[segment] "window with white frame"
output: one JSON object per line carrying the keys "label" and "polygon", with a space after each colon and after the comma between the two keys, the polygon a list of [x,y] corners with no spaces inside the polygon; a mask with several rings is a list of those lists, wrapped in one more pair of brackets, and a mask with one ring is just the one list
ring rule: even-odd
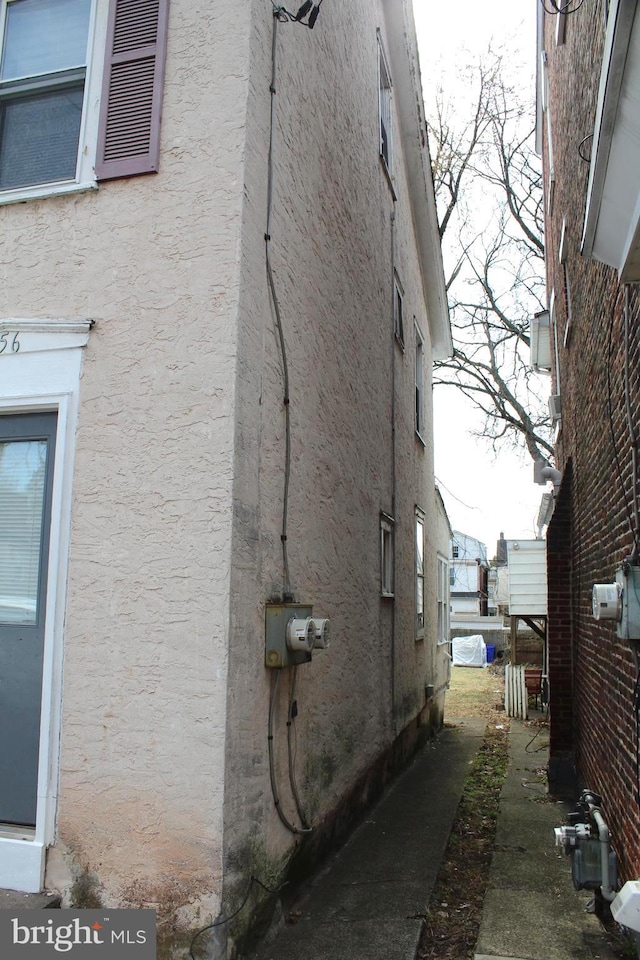
{"label": "window with white frame", "polygon": [[424,340],[416,323],[415,326],[415,428],[416,432],[421,439],[424,435]]}
{"label": "window with white frame", "polygon": [[83,105],[92,0],[2,0],[2,56],[0,64],[0,190],[75,179],[76,173]]}
{"label": "window with white frame", "polygon": [[415,567],[416,581],[415,585],[416,607],[416,619],[415,626],[417,640],[424,636],[424,608],[425,602],[424,579],[425,572],[424,565],[424,513],[420,508],[416,507],[415,512]]}
{"label": "window with white frame", "polygon": [[391,172],[393,151],[392,146],[392,87],[390,73],[380,38],[378,35],[378,74],[379,96],[379,149],[380,155],[389,173]]}
{"label": "window with white frame", "polygon": [[450,572],[448,559],[438,553],[437,560],[437,642],[441,644],[449,642],[449,594]]}
{"label": "window with white frame", "polygon": [[[95,186],[98,181],[158,171],[159,139],[169,0],[36,0],[0,0],[0,204]],[[96,15],[100,7],[108,17]]]}
{"label": "window with white frame", "polygon": [[404,331],[403,308],[403,291],[397,275],[394,275],[393,298],[393,309],[394,331],[396,340],[400,346],[404,349]]}
{"label": "window with white frame", "polygon": [[381,596],[389,598],[393,598],[394,594],[394,522],[393,518],[386,514],[380,514],[380,521],[381,543]]}

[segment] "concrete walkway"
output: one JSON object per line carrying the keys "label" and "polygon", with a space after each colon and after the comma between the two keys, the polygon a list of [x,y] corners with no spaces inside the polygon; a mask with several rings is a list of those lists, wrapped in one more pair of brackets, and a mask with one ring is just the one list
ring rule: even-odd
{"label": "concrete walkway", "polygon": [[616,956],[599,921],[585,910],[592,894],[575,890],[571,878],[571,863],[554,844],[553,828],[565,822],[566,813],[575,808],[547,797],[545,772],[548,758],[548,736],[545,729],[535,739],[536,726],[512,719],[509,734],[510,761],[500,800],[496,837],[489,886],[485,898],[475,960],[613,960]]}
{"label": "concrete walkway", "polygon": [[[425,912],[447,844],[469,766],[484,739],[485,719],[453,720],[434,741],[428,743],[392,785],[342,849],[307,886],[289,914],[296,922],[282,926],[252,960],[415,960]],[[512,719],[509,737],[510,761],[500,800],[495,847],[474,960],[615,960],[615,955],[598,920],[585,910],[589,895],[573,889],[569,862],[554,845],[553,827],[563,823],[569,808],[546,795],[547,730]],[[0,909],[59,906],[59,898],[0,891]]]}
{"label": "concrete walkway", "polygon": [[295,907],[296,923],[283,927],[275,939],[260,951],[260,960],[414,960],[422,926],[422,920],[448,839],[470,763],[483,740],[485,720],[473,719],[455,728],[445,728],[438,738],[428,744],[392,785],[347,843],[311,883]]}
{"label": "concrete walkway", "polygon": [[[404,773],[393,784],[348,842],[310,883],[290,914],[296,921],[281,928],[274,939],[262,947],[256,960],[415,960],[424,915],[446,846],[470,763],[483,740],[485,719],[467,719],[445,728],[435,741],[427,745]],[[554,845],[553,827],[562,823],[569,808],[546,796],[547,733],[545,729],[531,742],[539,728],[511,720],[509,768],[500,800],[495,850],[474,960],[612,960],[616,957],[598,920],[584,909],[590,896],[574,891],[569,862]]]}

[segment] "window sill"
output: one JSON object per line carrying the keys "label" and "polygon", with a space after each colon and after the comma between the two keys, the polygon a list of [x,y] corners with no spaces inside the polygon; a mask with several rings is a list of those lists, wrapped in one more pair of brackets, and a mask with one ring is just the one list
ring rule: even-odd
{"label": "window sill", "polygon": [[393,600],[396,598],[395,597],[394,593],[381,592],[381,599],[386,600]]}
{"label": "window sill", "polygon": [[415,436],[417,441],[419,442],[423,449],[426,448],[426,442],[418,430],[415,430]]}
{"label": "window sill", "polygon": [[0,191],[0,205],[6,205],[14,203],[22,203],[32,200],[44,199],[49,197],[89,191],[98,189],[98,184],[94,181],[87,183],[79,183],[75,182],[69,182],[49,184],[4,191]]}

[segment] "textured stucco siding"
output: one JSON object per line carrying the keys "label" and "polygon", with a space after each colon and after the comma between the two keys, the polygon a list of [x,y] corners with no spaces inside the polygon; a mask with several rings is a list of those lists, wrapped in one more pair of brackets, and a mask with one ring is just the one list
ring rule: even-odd
{"label": "textured stucco siding", "polygon": [[[62,698],[56,842],[49,855],[47,881],[72,899],[77,878],[109,904],[156,905],[193,922],[215,916],[254,875],[266,883],[276,878],[299,840],[285,830],[276,814],[269,780],[267,724],[274,675],[264,667],[264,603],[284,592],[281,547],[285,438],[283,373],[265,267],[273,5],[257,0],[234,5],[171,0],[159,174],[105,183],[96,191],[2,207],[3,265],[0,317],[92,318],[96,323],[85,349],[78,421],[62,676],[56,695]],[[387,51],[391,73],[402,68],[386,28],[409,14],[408,0],[353,0],[347,5],[323,4],[315,30],[279,23],[275,110],[271,256],[290,376],[291,456],[287,542],[295,598],[331,620],[333,644],[298,670],[295,771],[305,813],[315,825],[329,818],[411,727],[441,722],[441,699],[426,699],[446,681],[446,650],[437,647],[437,555],[448,555],[448,526],[434,491],[430,327],[398,116],[394,120],[393,187],[379,158],[377,30]],[[297,824],[287,769],[286,718],[291,672],[284,672],[275,706],[275,777],[287,816]],[[380,597],[380,512],[395,516],[395,600]],[[416,506],[425,517],[424,635],[416,635]],[[418,438],[414,422],[416,326],[424,339],[424,430]],[[404,350],[393,338],[392,301],[394,269],[404,293]]]}
{"label": "textured stucco siding", "polygon": [[78,871],[88,871],[104,900],[179,907],[197,898],[216,913],[220,892],[231,533],[231,500],[239,242],[248,68],[248,5],[237,4],[232,17],[223,5],[171,0],[159,174],[105,183],[96,191],[0,208],[3,257],[0,317],[82,317],[96,320],[85,354],[79,415],[64,649],[62,724],[56,848],[50,853],[47,880],[68,891]]}
{"label": "textured stucco siding", "polygon": [[[437,524],[433,480],[429,333],[399,132],[395,130],[394,200],[378,154],[377,27],[385,38],[385,14],[402,17],[402,5],[356,0],[347,6],[324,5],[313,32],[290,23],[278,25],[271,256],[286,345],[290,381],[291,463],[287,541],[292,590],[299,602],[313,603],[314,615],[331,617],[333,644],[298,669],[295,771],[303,806],[314,825],[334,811],[362,775],[425,706],[425,684],[435,684],[444,671],[436,650],[436,553],[449,551]],[[297,841],[278,821],[269,783],[267,724],[273,676],[264,666],[264,602],[283,590],[281,542],[284,471],[283,376],[266,278],[264,233],[266,226],[272,18],[262,3],[255,3],[253,26],[240,307],[230,673],[226,792],[228,877],[242,885],[258,862],[276,870]],[[286,714],[291,671],[284,671],[275,708],[275,777],[287,817],[298,825],[287,769]],[[426,619],[424,640],[415,641],[415,505],[425,511]],[[380,597],[380,511],[396,517],[396,601],[391,601]],[[425,339],[425,436],[421,442],[414,430],[414,317]],[[394,245],[396,269],[404,290],[405,352],[393,341],[391,313]],[[396,497],[393,502],[392,415],[395,405]]]}

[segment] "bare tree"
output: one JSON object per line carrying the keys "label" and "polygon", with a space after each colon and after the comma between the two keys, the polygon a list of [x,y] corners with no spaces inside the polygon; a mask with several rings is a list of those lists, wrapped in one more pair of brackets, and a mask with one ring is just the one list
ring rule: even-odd
{"label": "bare tree", "polygon": [[469,69],[466,80],[476,90],[472,106],[461,116],[455,102],[449,101],[439,91],[429,132],[455,348],[453,358],[436,363],[433,384],[453,386],[462,391],[484,415],[482,433],[496,448],[504,442],[525,446],[533,460],[553,457],[550,424],[538,376],[531,370],[529,354],[529,319],[544,307],[544,248],[542,236],[542,189],[540,169],[533,148],[533,106],[522,102],[517,91],[505,82],[502,56],[490,53],[488,59]]}

